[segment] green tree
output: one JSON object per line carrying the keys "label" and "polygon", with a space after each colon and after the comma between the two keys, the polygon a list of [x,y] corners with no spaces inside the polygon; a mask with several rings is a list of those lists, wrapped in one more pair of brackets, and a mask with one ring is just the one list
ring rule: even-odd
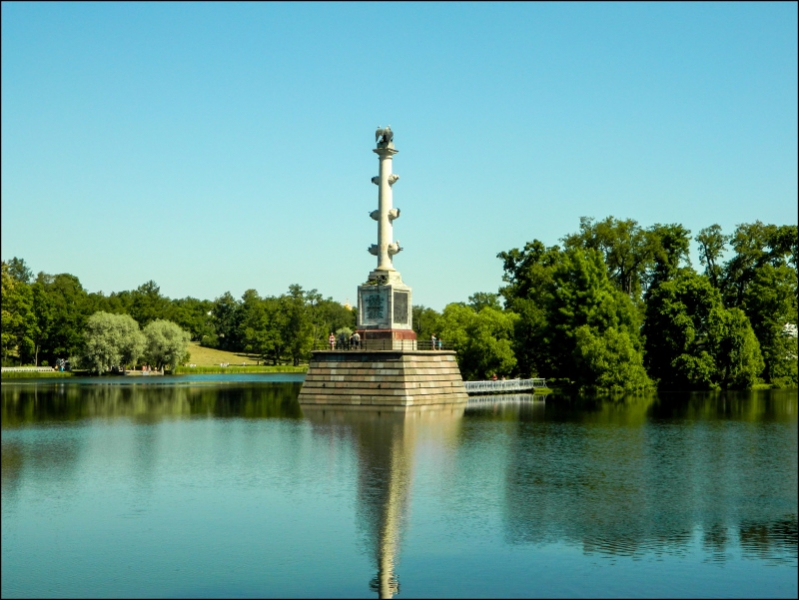
{"label": "green tree", "polygon": [[651,271],[647,275],[647,288],[676,277],[681,268],[690,268],[690,243],[691,237],[690,232],[681,225],[676,224],[656,224],[647,230],[650,240],[653,256],[653,265]]}
{"label": "green tree", "polygon": [[30,285],[12,275],[12,271],[8,263],[2,261],[2,317],[1,321],[2,331],[2,357],[3,365],[12,362],[15,355],[17,361],[22,362],[33,355],[37,333],[37,325],[33,305],[33,293]]}
{"label": "green tree", "polygon": [[[592,249],[571,248],[565,252],[561,262],[554,270],[542,339],[552,356],[552,376],[571,379],[580,385],[602,387],[596,378],[604,372],[606,381],[620,381],[620,376],[608,374],[634,370],[642,361],[643,344],[640,338],[640,315],[631,298],[611,283],[601,253]],[[605,358],[615,360],[598,371],[595,348],[600,343],[611,344],[604,352]],[[650,384],[642,368],[629,383],[629,387],[638,388]],[[583,332],[578,340],[578,330]],[[640,355],[633,358],[630,353]]]}
{"label": "green tree", "polygon": [[702,229],[696,237],[699,247],[699,255],[701,264],[705,267],[705,274],[716,289],[721,289],[723,270],[721,262],[729,237],[723,234],[721,228],[717,223],[709,227]]}
{"label": "green tree", "polygon": [[796,269],[784,264],[775,267],[770,264],[763,264],[755,273],[752,280],[744,291],[742,307],[750,320],[765,360],[765,369],[764,376],[767,381],[781,387],[797,386],[797,361],[796,338],[785,334],[785,324],[797,325]]}
{"label": "green tree", "polygon": [[307,296],[300,285],[294,284],[289,287],[288,293],[280,297],[280,308],[283,313],[281,338],[285,341],[285,348],[294,366],[299,365],[302,359],[307,359],[314,344],[314,329],[320,327],[312,321],[312,315],[309,309]]}
{"label": "green tree", "polygon": [[189,359],[188,346],[191,337],[189,333],[183,330],[175,323],[157,318],[146,326],[143,331],[146,341],[145,358],[159,369],[165,368],[170,370]]}
{"label": "green tree", "polygon": [[412,310],[413,331],[414,329],[418,340],[430,340],[432,335],[439,333],[441,329],[441,313],[431,308],[420,305],[413,305]]}
{"label": "green tree", "polygon": [[204,338],[209,339],[216,334],[211,316],[213,307],[213,302],[208,300],[201,300],[191,297],[185,298],[172,300],[169,311],[170,319],[176,323],[183,329],[190,332],[193,340],[201,342]]}
{"label": "green tree", "polygon": [[228,291],[223,295],[215,300],[212,310],[212,321],[218,341],[218,348],[225,350],[234,351],[241,350],[240,337],[239,339],[241,314],[239,310],[239,303]]}
{"label": "green tree", "polygon": [[722,387],[750,387],[762,369],[763,363],[759,347],[748,320],[741,311],[729,311],[724,308],[720,294],[707,277],[685,270],[675,280],[666,282],[651,290],[647,301],[644,334],[646,338],[646,365],[651,376],[659,380],[659,385],[666,389],[716,389]]}
{"label": "green tree", "polygon": [[23,259],[16,257],[14,257],[7,262],[8,274],[15,280],[24,284],[29,284],[33,278],[33,274],[31,270]]}
{"label": "green tree", "polygon": [[479,313],[483,308],[487,307],[501,311],[502,307],[499,300],[499,294],[495,293],[481,292],[477,292],[468,298],[468,305],[473,308],[475,312]]}
{"label": "green tree", "polygon": [[734,253],[733,257],[726,263],[724,270],[724,293],[726,306],[739,306],[743,304],[747,288],[755,278],[758,270],[766,264],[776,267],[792,265],[796,269],[797,226],[779,226],[757,222],[750,224],[740,224],[729,240]]}
{"label": "green tree", "polygon": [[446,306],[440,320],[441,328],[438,334],[441,339],[452,343],[458,357],[459,366],[464,379],[485,379],[494,374],[501,376],[511,376],[515,371],[517,362],[513,350],[513,336],[518,315],[487,306],[478,313],[472,307],[459,303],[453,303]]}
{"label": "green tree", "polygon": [[40,277],[32,284],[31,289],[33,297],[33,310],[36,326],[34,329],[33,342],[34,364],[39,366],[39,354],[43,346],[47,348],[57,316],[54,299]]}
{"label": "green tree", "polygon": [[47,360],[52,364],[56,358],[66,358],[80,354],[84,337],[84,332],[90,308],[87,293],[76,276],[69,274],[50,275],[40,272],[33,285],[36,291],[37,320],[40,331],[33,351],[38,347],[40,357]]}
{"label": "green tree", "polygon": [[[712,317],[720,318],[721,322],[715,325],[715,335],[713,351],[717,372],[715,379],[722,388],[743,389],[751,388],[758,380],[759,375],[763,372],[764,365],[759,342],[746,315],[739,309],[733,308],[714,312]],[[794,374],[796,363],[794,359]]]}
{"label": "green tree", "polygon": [[599,222],[587,217],[580,217],[580,232],[562,238],[566,249],[580,248],[601,251],[611,281],[621,290],[634,299],[640,298],[646,273],[654,264],[654,247],[650,233],[641,228],[637,222],[631,219],[619,220],[611,216]]}
{"label": "green tree", "polygon": [[575,340],[576,384],[583,388],[594,388],[605,391],[619,392],[643,389],[652,385],[643,364],[643,355],[628,331],[618,330],[614,327],[609,327],[601,333],[587,325],[581,325],[575,332]]}
{"label": "green tree", "polygon": [[88,318],[85,331],[84,362],[91,370],[99,374],[108,371],[114,366],[123,366],[134,364],[143,354],[145,347],[145,337],[139,329],[138,323],[128,315],[120,315],[101,312],[97,312]]}
{"label": "green tree", "polygon": [[169,311],[169,300],[161,295],[159,286],[151,280],[139,286],[135,291],[130,293],[130,304],[128,312],[139,324],[142,327],[157,319],[165,319]]}
{"label": "green tree", "polygon": [[545,344],[544,333],[548,321],[547,312],[552,297],[554,269],[561,262],[563,253],[558,246],[547,248],[541,241],[535,240],[526,244],[522,250],[516,249],[499,253],[498,257],[503,261],[503,280],[507,283],[499,290],[507,309],[519,315],[514,332],[514,348],[520,373],[524,376],[551,375],[553,371],[551,349]]}

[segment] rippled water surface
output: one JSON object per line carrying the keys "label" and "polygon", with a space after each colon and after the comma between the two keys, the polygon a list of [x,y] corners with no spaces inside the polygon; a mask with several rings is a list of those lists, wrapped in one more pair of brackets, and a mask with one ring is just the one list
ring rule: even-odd
{"label": "rippled water surface", "polygon": [[2,596],[293,596],[503,597],[512,596],[797,596],[797,391],[664,395],[618,400],[569,399],[564,397],[469,405],[465,410],[397,415],[302,410],[297,402],[301,376],[201,377],[115,383],[104,380],[2,384]]}

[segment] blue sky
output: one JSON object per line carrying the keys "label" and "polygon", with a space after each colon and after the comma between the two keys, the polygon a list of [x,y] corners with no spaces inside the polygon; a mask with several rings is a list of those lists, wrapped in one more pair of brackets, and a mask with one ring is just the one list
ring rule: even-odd
{"label": "blue sky", "polygon": [[357,288],[377,262],[365,249],[376,240],[376,225],[367,214],[377,206],[377,157],[372,152],[375,127],[390,124],[396,134],[394,204],[403,210],[394,230],[405,249],[394,262],[414,292],[414,302],[440,309],[477,291],[497,291],[503,274],[496,254],[537,238],[550,245],[577,229],[580,216],[634,218],[642,225],[679,222],[694,232],[717,222],[729,233],[741,222],[797,223],[797,3],[577,4],[512,3],[422,4],[2,3],[2,258],[23,257],[34,271],[74,273],[90,292],[130,290],[153,278],[168,297],[216,298],[228,290],[238,297],[247,289],[277,296],[295,282],[341,301],[355,301]]}

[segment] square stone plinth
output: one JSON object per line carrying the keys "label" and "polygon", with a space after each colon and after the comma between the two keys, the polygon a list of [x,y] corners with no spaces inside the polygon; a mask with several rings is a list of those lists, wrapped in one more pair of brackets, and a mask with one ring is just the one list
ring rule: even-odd
{"label": "square stone plinth", "polygon": [[467,395],[455,357],[455,353],[451,351],[428,352],[387,350],[383,351],[356,350],[352,351],[314,351],[299,397],[300,404],[307,405],[349,406],[378,406],[397,409],[414,406],[426,406],[459,404],[467,402]]}

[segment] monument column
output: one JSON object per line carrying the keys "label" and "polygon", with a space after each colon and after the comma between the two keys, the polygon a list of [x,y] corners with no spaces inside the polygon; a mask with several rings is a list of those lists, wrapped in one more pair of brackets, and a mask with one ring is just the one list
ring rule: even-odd
{"label": "monument column", "polygon": [[[400,177],[392,173],[393,156],[398,153],[393,143],[393,132],[387,127],[377,129],[375,153],[379,156],[379,174],[370,180],[378,186],[378,207],[369,214],[378,223],[378,240],[367,249],[377,258],[377,265],[369,274],[366,282],[358,286],[358,309],[356,330],[361,342],[352,349],[335,349],[314,351],[298,399],[304,410],[320,410],[322,414],[337,406],[357,410],[377,410],[378,418],[382,411],[405,411],[411,407],[420,407],[425,414],[432,407],[462,406],[467,396],[454,351],[437,351],[432,348],[419,349],[413,326],[411,288],[403,282],[399,272],[393,267],[393,258],[401,249],[398,241],[393,242],[393,221],[401,215],[399,209],[393,208],[393,186]],[[380,555],[374,589],[387,598],[396,592],[396,581],[393,574],[393,560],[398,547],[394,531],[399,521],[395,510],[391,507],[386,514],[385,535],[380,543]]]}
{"label": "monument column", "polygon": [[389,127],[377,129],[375,152],[379,159],[379,175],[371,179],[378,187],[378,208],[369,214],[378,223],[378,242],[369,246],[369,252],[377,257],[377,266],[369,275],[366,283],[358,287],[358,312],[357,327],[364,349],[383,350],[416,350],[416,335],[412,328],[412,313],[411,288],[404,283],[399,272],[393,266],[393,256],[402,250],[398,242],[393,241],[393,221],[400,216],[400,210],[393,207],[393,186],[400,178],[392,172],[393,156],[398,153],[393,142],[393,133]]}
{"label": "monument column", "polygon": [[[391,215],[393,207],[393,197],[392,184],[398,180],[399,176],[392,174],[393,156],[397,151],[391,142],[390,146],[378,147],[373,151],[379,155],[379,170],[378,183],[379,187],[378,218],[378,263],[377,270],[389,271],[394,269],[389,251],[393,242],[393,229]],[[396,251],[400,250],[398,245]]]}

